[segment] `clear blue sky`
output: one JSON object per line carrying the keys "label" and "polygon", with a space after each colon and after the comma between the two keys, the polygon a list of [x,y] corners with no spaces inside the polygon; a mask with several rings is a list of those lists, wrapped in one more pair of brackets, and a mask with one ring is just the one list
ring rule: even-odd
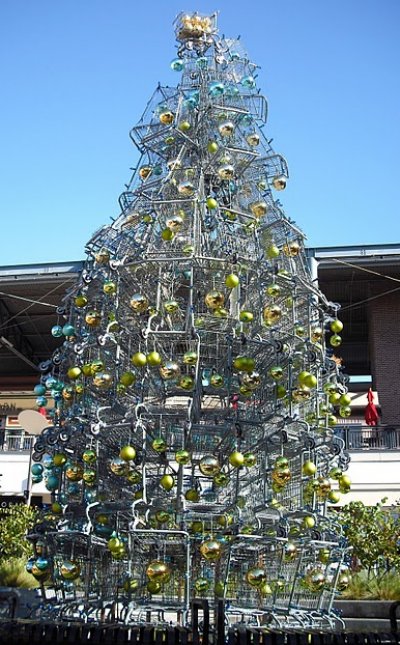
{"label": "clear blue sky", "polygon": [[157,83],[176,84],[179,76],[168,67],[176,52],[172,21],[179,11],[219,12],[220,31],[229,37],[239,35],[252,60],[260,65],[258,85],[269,100],[269,121],[266,132],[276,150],[287,157],[291,180],[281,200],[287,214],[305,231],[310,246],[400,242],[399,179],[400,131],[399,87],[400,69],[400,0],[247,0],[200,0],[192,6],[178,0],[145,2],[134,0],[0,0],[1,119],[0,171],[1,265],[83,259],[85,244],[94,231],[118,214],[118,197],[138,157],[128,137],[129,130],[139,119]]}

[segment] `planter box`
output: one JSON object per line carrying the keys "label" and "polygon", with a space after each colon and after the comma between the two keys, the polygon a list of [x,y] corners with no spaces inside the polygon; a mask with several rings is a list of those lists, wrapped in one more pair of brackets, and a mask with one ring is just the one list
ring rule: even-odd
{"label": "planter box", "polygon": [[394,601],[368,600],[339,600],[334,602],[334,608],[340,611],[343,618],[370,618],[389,619],[389,614],[390,608]]}

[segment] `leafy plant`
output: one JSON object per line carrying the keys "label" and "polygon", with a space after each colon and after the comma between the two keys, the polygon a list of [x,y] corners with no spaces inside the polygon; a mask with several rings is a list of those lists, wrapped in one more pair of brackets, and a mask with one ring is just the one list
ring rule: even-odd
{"label": "leafy plant", "polygon": [[10,558],[12,559],[0,561],[0,586],[26,588],[36,588],[38,584],[34,577],[27,572],[25,568],[26,560],[25,558]]}
{"label": "leafy plant", "polygon": [[34,526],[37,514],[37,510],[24,504],[17,504],[0,509],[0,564],[11,558],[28,558],[32,553],[32,548],[30,543],[26,538],[27,532]]}
{"label": "leafy plant", "polygon": [[400,575],[395,571],[391,571],[382,576],[377,576],[371,573],[366,570],[362,570],[352,576],[351,581],[347,589],[340,594],[340,599],[375,600],[400,600]]}

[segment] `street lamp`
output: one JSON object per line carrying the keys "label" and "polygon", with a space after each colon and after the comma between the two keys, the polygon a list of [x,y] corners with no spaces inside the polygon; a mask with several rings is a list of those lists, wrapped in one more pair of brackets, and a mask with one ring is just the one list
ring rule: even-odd
{"label": "street lamp", "polygon": [[[27,432],[29,436],[39,436],[43,430],[50,425],[45,416],[38,412],[33,410],[24,410],[19,413],[18,418],[19,423],[23,429]],[[31,473],[32,457],[34,443],[33,439],[30,444],[29,461],[27,484],[27,505],[30,506],[32,493],[31,491],[32,487]]]}

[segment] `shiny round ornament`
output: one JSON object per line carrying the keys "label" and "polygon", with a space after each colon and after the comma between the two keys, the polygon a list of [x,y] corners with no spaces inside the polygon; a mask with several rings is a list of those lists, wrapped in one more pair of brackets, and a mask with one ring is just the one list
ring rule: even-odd
{"label": "shiny round ornament", "polygon": [[265,323],[269,325],[273,325],[277,324],[280,320],[282,316],[282,308],[277,305],[269,305],[264,308],[263,313],[263,318]]}
{"label": "shiny round ornament", "polygon": [[306,460],[303,464],[302,468],[302,472],[304,476],[309,477],[313,476],[317,471],[317,467],[315,463],[314,462],[310,460]]}
{"label": "shiny round ornament", "polygon": [[264,569],[260,567],[253,567],[247,571],[246,576],[246,582],[251,586],[255,588],[259,588],[265,583],[267,578],[266,573]]}
{"label": "shiny round ornament", "polygon": [[298,550],[296,545],[293,543],[289,542],[285,545],[284,552],[284,558],[286,562],[290,562],[295,560],[298,554]]}
{"label": "shiny round ornament", "polygon": [[202,578],[197,578],[194,582],[194,589],[197,594],[202,595],[206,593],[207,593],[211,586],[210,581],[206,578],[200,577]]}
{"label": "shiny round ornament", "polygon": [[169,218],[166,222],[166,227],[174,232],[175,232],[179,231],[182,226],[183,222],[183,218],[177,215],[176,215],[173,217]]}
{"label": "shiny round ornament", "polygon": [[103,391],[107,391],[112,387],[113,383],[113,378],[111,374],[107,372],[101,372],[96,374],[93,378],[93,384],[96,389]]}
{"label": "shiny round ornament", "polygon": [[223,307],[225,298],[223,293],[215,290],[212,290],[206,294],[205,298],[205,302],[208,308],[214,310]]}
{"label": "shiny round ornament", "polygon": [[247,143],[252,147],[256,147],[258,146],[260,142],[260,138],[258,134],[256,133],[250,133],[246,138]]}
{"label": "shiny round ornament", "polygon": [[210,379],[210,383],[211,387],[218,388],[222,387],[224,384],[224,380],[222,375],[215,373],[211,375]]}
{"label": "shiny round ornament", "polygon": [[186,197],[191,197],[195,192],[195,188],[192,182],[188,181],[183,182],[179,183],[178,188],[178,192],[181,196]]}
{"label": "shiny round ornament", "polygon": [[213,477],[220,472],[221,467],[217,458],[211,455],[206,455],[201,458],[199,463],[199,467],[200,471],[204,476],[209,477]]}
{"label": "shiny round ornament", "polygon": [[185,66],[185,62],[182,59],[178,58],[171,61],[170,66],[172,70],[178,72],[182,72]]}
{"label": "shiny round ornament", "polygon": [[207,145],[207,150],[210,154],[214,154],[218,151],[219,147],[217,142],[215,141],[209,141]]}
{"label": "shiny round ornament", "polygon": [[216,210],[218,207],[218,203],[216,199],[212,197],[208,197],[206,200],[206,205],[209,210]]}
{"label": "shiny round ornament", "polygon": [[282,367],[278,365],[274,365],[276,366],[272,366],[269,370],[269,374],[274,381],[281,381],[284,375],[284,372]]}
{"label": "shiny round ornament", "polygon": [[56,338],[59,338],[63,336],[63,327],[62,327],[59,325],[54,325],[51,329],[51,335]]}
{"label": "shiny round ornament", "polygon": [[169,567],[166,563],[159,560],[152,560],[148,565],[146,569],[146,574],[150,581],[158,583],[162,585],[166,583],[170,580],[171,575],[171,571]]}
{"label": "shiny round ornament", "polygon": [[300,386],[302,387],[295,388],[292,392],[292,400],[298,403],[303,403],[307,401],[311,398],[311,389],[305,386]]}
{"label": "shiny round ornament", "polygon": [[126,473],[126,480],[127,480],[129,484],[134,485],[140,484],[142,481],[142,476],[140,472],[135,470],[131,470]]}
{"label": "shiny round ornament", "polygon": [[93,469],[88,469],[84,470],[83,475],[82,477],[84,482],[89,485],[93,485],[95,482],[97,478],[97,474],[95,470]]}
{"label": "shiny round ornament", "polygon": [[243,464],[245,467],[250,468],[254,466],[257,462],[257,458],[255,454],[251,452],[247,452],[243,454],[244,459]]}
{"label": "shiny round ornament", "polygon": [[126,445],[121,448],[119,453],[119,457],[125,461],[130,461],[135,459],[136,457],[136,450],[134,446],[130,445]]}
{"label": "shiny round ornament", "polygon": [[301,250],[300,244],[295,241],[293,241],[286,244],[282,247],[284,254],[288,257],[294,257],[298,256]]}
{"label": "shiny round ornament", "polygon": [[153,440],[151,445],[153,450],[158,453],[162,453],[166,451],[167,449],[167,444],[165,440],[161,437],[160,437],[153,439]]}
{"label": "shiny round ornament", "polygon": [[223,123],[218,127],[219,132],[222,137],[230,137],[234,134],[235,127],[234,123],[230,121],[227,121]]}
{"label": "shiny round ornament", "polygon": [[166,111],[161,112],[159,116],[159,120],[161,124],[166,125],[170,125],[173,123],[175,116],[173,112],[169,110],[164,110]]}
{"label": "shiny round ornament", "polygon": [[68,378],[72,380],[76,380],[77,379],[81,376],[82,372],[79,366],[72,366],[68,369],[67,374]]}
{"label": "shiny round ornament", "polygon": [[183,363],[189,365],[193,365],[197,364],[198,356],[197,352],[193,351],[187,351],[183,356]]}
{"label": "shiny round ornament", "polygon": [[177,362],[171,361],[166,361],[159,367],[159,371],[160,375],[163,380],[170,380],[177,379],[180,375],[180,368]]}
{"label": "shiny round ornament", "polygon": [[43,465],[39,463],[36,463],[32,465],[31,470],[32,475],[37,476],[38,476],[42,475],[44,470]]}
{"label": "shiny round ornament", "polygon": [[183,449],[179,450],[175,453],[175,458],[176,462],[180,465],[187,465],[191,460],[191,455],[187,450]]}
{"label": "shiny round ornament", "polygon": [[332,347],[336,348],[340,346],[342,342],[342,339],[340,335],[336,334],[335,334],[330,337],[329,342]]}
{"label": "shiny round ornament", "polygon": [[233,362],[233,366],[236,371],[253,372],[255,367],[255,360],[251,357],[242,355],[236,357]]}
{"label": "shiny round ornament", "polygon": [[334,319],[330,324],[330,328],[332,332],[336,334],[341,332],[343,329],[343,323],[338,319]]}
{"label": "shiny round ornament", "polygon": [[101,264],[104,265],[108,264],[108,263],[110,259],[110,253],[107,248],[102,247],[95,255],[95,260],[97,264]]}
{"label": "shiny round ornament", "polygon": [[117,476],[125,476],[128,470],[128,465],[127,463],[123,458],[119,457],[114,457],[110,462],[109,467],[112,473]]}
{"label": "shiny round ornament", "polygon": [[87,305],[88,301],[87,297],[83,294],[77,294],[77,295],[74,300],[75,306],[79,308],[83,308]]}
{"label": "shiny round ornament", "polygon": [[38,398],[37,396],[36,403],[37,407],[41,408],[42,407],[46,407],[48,403],[48,399],[44,396],[39,396]]}
{"label": "shiny round ornament", "polygon": [[241,381],[242,385],[243,385],[250,390],[253,391],[259,388],[261,384],[261,377],[259,373],[255,371],[251,372],[247,372],[241,377]]}
{"label": "shiny round ornament", "polygon": [[247,310],[242,310],[239,315],[239,320],[244,323],[250,323],[252,322],[254,318],[254,314],[251,312]]}
{"label": "shiny round ornament", "polygon": [[61,563],[60,570],[60,575],[64,580],[73,581],[80,577],[81,570],[80,566],[76,561],[70,560],[65,560]]}
{"label": "shiny round ornament", "polygon": [[273,298],[275,298],[279,296],[281,292],[281,289],[279,285],[275,283],[271,283],[273,284],[268,285],[266,291],[269,296]]}
{"label": "shiny round ornament", "polygon": [[125,592],[129,594],[134,592],[137,591],[140,585],[140,580],[137,578],[130,576],[132,575],[127,575],[129,576],[126,576],[123,582],[122,587]]}
{"label": "shiny round ornament", "polygon": [[78,482],[82,480],[83,474],[83,468],[81,464],[76,463],[72,463],[66,467],[65,474],[67,479],[72,482]]}
{"label": "shiny round ornament", "polygon": [[96,452],[92,449],[86,449],[82,454],[82,458],[85,463],[88,464],[92,464],[96,461],[97,457]]}
{"label": "shiny round ornament", "polygon": [[129,303],[132,310],[136,313],[142,313],[146,311],[148,306],[148,301],[146,297],[142,294],[138,293],[135,293],[131,298]]}
{"label": "shiny round ornament", "polygon": [[235,170],[233,165],[229,164],[225,164],[218,169],[218,175],[221,180],[226,181],[232,179],[234,176]]}
{"label": "shiny round ornament", "polygon": [[230,481],[230,478],[226,473],[220,472],[212,478],[215,485],[216,486],[222,488],[228,485]]}
{"label": "shiny round ornament", "polygon": [[248,89],[253,89],[256,87],[256,83],[254,77],[251,75],[247,75],[243,77],[240,82],[242,86]]}
{"label": "shiny round ornament", "polygon": [[127,371],[122,373],[119,379],[120,382],[123,386],[128,387],[132,385],[136,382],[136,377],[134,373],[130,371]]}
{"label": "shiny round ornament", "polygon": [[229,456],[229,463],[235,468],[240,468],[244,463],[244,455],[239,451],[233,451]]}
{"label": "shiny round ornament", "polygon": [[226,276],[225,281],[225,285],[230,289],[232,289],[238,286],[240,282],[240,280],[239,276],[233,273],[231,273]]}
{"label": "shiny round ornament", "polygon": [[167,241],[172,241],[175,235],[174,231],[169,228],[164,228],[166,229],[162,230],[161,235],[162,240]]}
{"label": "shiny round ornament", "polygon": [[[188,489],[185,493],[185,499],[188,501],[195,503],[199,501],[200,500],[200,496],[199,492],[195,489]],[[202,524],[201,527],[202,529]]]}
{"label": "shiny round ornament", "polygon": [[169,300],[164,303],[164,308],[167,313],[171,315],[175,313],[179,310],[179,303],[175,300]]}
{"label": "shiny round ornament", "polygon": [[266,215],[268,209],[267,204],[266,202],[262,201],[257,201],[250,204],[250,209],[253,214],[255,218],[259,219],[265,215]]}
{"label": "shiny round ornament", "polygon": [[180,378],[180,379],[177,386],[185,390],[190,391],[194,388],[195,384],[195,382],[194,378],[189,375],[185,375]]}
{"label": "shiny round ornament", "polygon": [[317,326],[317,327],[312,328],[311,333],[311,338],[312,342],[316,343],[320,342],[323,336],[323,330],[321,327]]}
{"label": "shiny round ornament", "polygon": [[62,328],[62,334],[66,337],[74,337],[76,333],[75,327],[70,323],[66,323]]}
{"label": "shiny round ornament", "polygon": [[152,367],[159,366],[162,362],[162,358],[160,354],[156,351],[153,351],[148,354],[147,355],[147,364]]}
{"label": "shiny round ornament", "polygon": [[287,184],[287,180],[285,176],[276,176],[273,180],[272,182],[273,186],[276,190],[280,191],[285,189]]}
{"label": "shiny round ornament", "polygon": [[137,352],[132,355],[130,360],[133,365],[138,368],[142,368],[146,365],[147,361],[147,359],[146,355],[142,352]]}
{"label": "shiny round ornament", "polygon": [[103,283],[103,292],[107,295],[114,295],[117,291],[117,287],[116,283],[110,280],[108,280]]}
{"label": "shiny round ornament", "polygon": [[162,488],[168,492],[171,491],[175,484],[175,480],[173,476],[169,474],[164,474],[161,478],[159,483]]}
{"label": "shiny round ornament", "polygon": [[207,540],[201,544],[200,548],[200,552],[203,558],[209,561],[215,561],[219,560],[222,554],[222,550],[221,543],[216,540]]}

